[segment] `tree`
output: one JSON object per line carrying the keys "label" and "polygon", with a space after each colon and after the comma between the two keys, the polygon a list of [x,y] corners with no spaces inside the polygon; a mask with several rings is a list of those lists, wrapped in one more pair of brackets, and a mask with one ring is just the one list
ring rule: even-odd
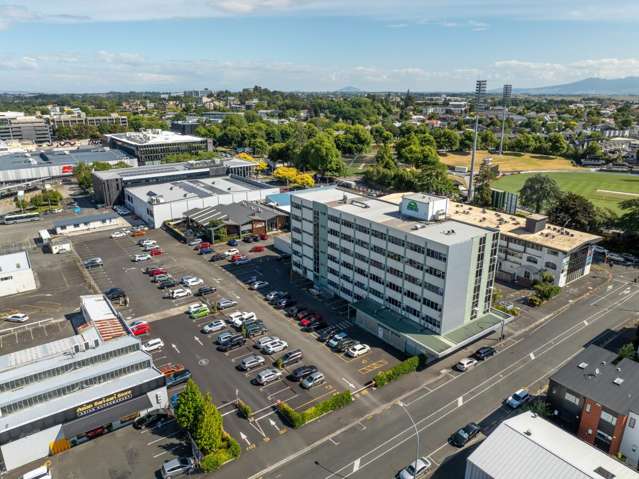
{"label": "tree", "polygon": [[619,204],[623,212],[619,220],[619,225],[627,232],[639,232],[639,199],[632,199],[623,201]]}
{"label": "tree", "polygon": [[548,205],[560,196],[561,191],[556,181],[547,175],[539,174],[535,174],[526,180],[520,192],[520,198],[523,205],[527,207],[532,208],[535,213],[539,213]]}
{"label": "tree", "polygon": [[636,349],[633,343],[627,343],[620,347],[618,351],[618,358],[619,360],[626,359],[635,359],[636,355]]}
{"label": "tree", "polygon": [[438,150],[451,151],[455,151],[459,149],[460,143],[460,135],[456,131],[446,128],[438,128],[433,130],[433,135],[435,139]]}
{"label": "tree", "polygon": [[197,423],[201,413],[205,399],[199,387],[193,380],[189,379],[184,389],[180,393],[178,403],[175,412],[176,420],[179,425],[186,430],[192,433],[196,430]]}
{"label": "tree", "polygon": [[210,394],[207,393],[204,397],[197,421],[194,425],[193,437],[200,451],[205,455],[218,449],[222,443],[224,432],[222,426],[222,419],[221,415],[212,401]]}
{"label": "tree", "polygon": [[491,184],[499,175],[499,167],[491,165],[483,162],[478,173],[475,180],[475,188],[474,203],[479,206],[486,207],[492,205],[492,195]]}
{"label": "tree", "polygon": [[547,212],[550,222],[561,226],[568,227],[587,232],[597,232],[600,228],[600,216],[596,208],[587,198],[571,192],[567,192],[559,195],[548,210]]}
{"label": "tree", "polygon": [[301,173],[294,177],[293,183],[296,185],[306,187],[313,187],[315,184],[315,180],[314,180],[312,175],[308,173]]}
{"label": "tree", "polygon": [[320,133],[304,145],[300,154],[304,164],[309,168],[317,171],[323,176],[329,175],[332,176],[340,176],[346,168],[339,151],[335,145],[332,137],[326,133]]}
{"label": "tree", "polygon": [[558,133],[553,133],[548,136],[549,146],[550,153],[557,156],[562,155],[568,150],[569,145],[562,134]]}
{"label": "tree", "polygon": [[387,144],[382,144],[384,145],[380,146],[376,154],[375,159],[376,165],[381,168],[390,169],[397,169],[397,162],[395,161],[391,147]]}
{"label": "tree", "polygon": [[87,192],[92,189],[92,167],[85,163],[81,162],[74,168],[74,176],[80,187],[83,191]]}
{"label": "tree", "polygon": [[211,233],[211,242],[225,242],[228,238],[228,233],[225,224],[222,220],[213,220],[209,222],[208,226]]}
{"label": "tree", "polygon": [[368,151],[372,143],[373,139],[371,135],[366,128],[361,125],[347,125],[343,127],[343,133],[336,136],[335,139],[335,143],[338,149],[344,154],[360,154]]}
{"label": "tree", "polygon": [[273,173],[273,177],[281,181],[283,181],[289,184],[293,183],[295,177],[299,175],[299,171],[293,167],[286,167],[282,166],[276,168]]}
{"label": "tree", "polygon": [[448,176],[447,170],[446,166],[441,163],[430,164],[421,168],[417,174],[416,181],[421,191],[441,195],[449,196],[455,194],[456,190],[455,186]]}

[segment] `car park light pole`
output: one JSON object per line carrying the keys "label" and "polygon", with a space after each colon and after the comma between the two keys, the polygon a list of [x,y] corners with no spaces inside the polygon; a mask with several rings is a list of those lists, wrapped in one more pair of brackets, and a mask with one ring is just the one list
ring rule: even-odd
{"label": "car park light pole", "polygon": [[416,438],[416,452],[415,461],[413,469],[413,478],[416,478],[417,470],[417,466],[419,458],[420,453],[419,432],[418,428],[412,416],[409,412],[406,406],[402,401],[398,401],[397,403],[402,409],[406,414],[410,420],[415,430]]}

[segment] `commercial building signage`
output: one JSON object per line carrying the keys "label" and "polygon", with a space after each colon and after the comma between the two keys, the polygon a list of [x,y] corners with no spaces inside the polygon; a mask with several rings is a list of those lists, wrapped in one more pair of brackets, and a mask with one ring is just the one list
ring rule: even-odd
{"label": "commercial building signage", "polygon": [[412,200],[407,203],[406,208],[409,211],[413,211],[417,212],[418,210],[418,205],[416,201]]}
{"label": "commercial building signage", "polygon": [[72,165],[63,165],[62,168],[62,174],[72,174],[74,170],[74,166]]}
{"label": "commercial building signage", "polygon": [[133,394],[131,389],[129,389],[112,394],[91,402],[82,405],[76,408],[76,416],[79,417],[85,416],[99,411],[128,400],[132,398]]}

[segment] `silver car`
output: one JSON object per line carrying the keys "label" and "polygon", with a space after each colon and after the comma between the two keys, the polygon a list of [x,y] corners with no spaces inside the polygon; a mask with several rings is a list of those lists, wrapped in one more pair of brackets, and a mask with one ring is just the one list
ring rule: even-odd
{"label": "silver car", "polygon": [[244,371],[248,371],[257,367],[262,366],[265,362],[264,356],[258,355],[251,355],[243,359],[242,359],[238,366],[238,368]]}
{"label": "silver car", "polygon": [[324,374],[318,371],[307,376],[301,383],[301,387],[305,389],[310,389],[313,387],[324,383],[325,379]]}
{"label": "silver car", "polygon": [[261,372],[256,376],[255,381],[260,385],[265,385],[277,380],[282,377],[282,373],[278,369],[272,368],[268,368]]}
{"label": "silver car", "polygon": [[412,463],[402,470],[396,475],[397,479],[414,479],[424,477],[427,473],[431,466],[431,462],[425,457],[421,457]]}
{"label": "silver car", "polygon": [[186,474],[193,472],[195,467],[194,460],[189,457],[179,457],[174,459],[166,461],[163,465],[161,471],[162,478],[171,478]]}
{"label": "silver car", "polygon": [[215,320],[203,326],[201,331],[206,334],[222,330],[226,327],[225,322],[222,320]]}

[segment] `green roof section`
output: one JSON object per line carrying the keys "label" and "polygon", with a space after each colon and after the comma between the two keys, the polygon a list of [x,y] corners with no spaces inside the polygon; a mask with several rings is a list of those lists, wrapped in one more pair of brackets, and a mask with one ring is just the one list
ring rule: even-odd
{"label": "green roof section", "polygon": [[414,322],[404,317],[400,314],[370,299],[365,299],[353,305],[354,308],[364,313],[395,332],[419,344],[436,356],[441,357],[469,342],[475,338],[494,330],[503,321],[508,322],[512,317],[495,312],[491,312],[444,335],[439,335],[425,328],[421,328]]}

